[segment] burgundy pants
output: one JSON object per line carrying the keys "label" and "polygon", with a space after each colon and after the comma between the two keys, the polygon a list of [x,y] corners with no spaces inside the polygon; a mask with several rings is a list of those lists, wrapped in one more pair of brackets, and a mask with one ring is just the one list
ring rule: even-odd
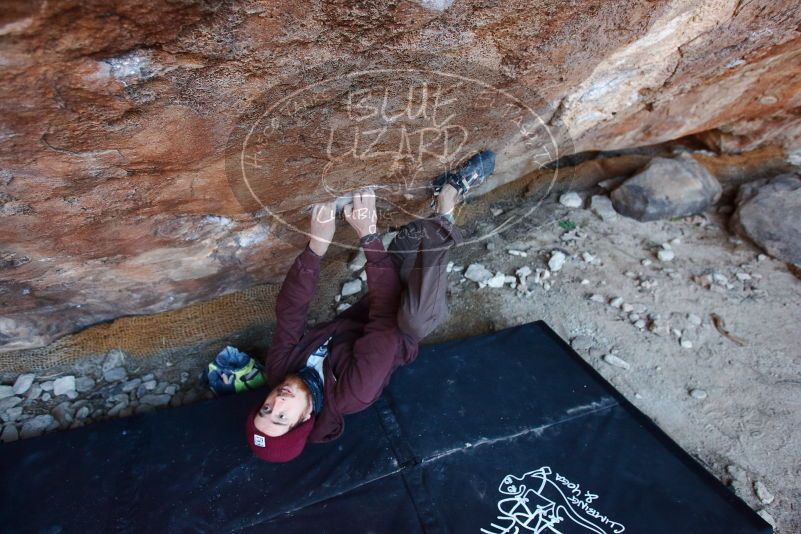
{"label": "burgundy pants", "polygon": [[401,227],[389,248],[393,262],[398,270],[403,289],[397,319],[399,329],[407,334],[421,340],[447,317],[447,267],[451,247],[462,242],[461,230],[448,218],[440,215],[433,215],[429,218],[415,220]]}

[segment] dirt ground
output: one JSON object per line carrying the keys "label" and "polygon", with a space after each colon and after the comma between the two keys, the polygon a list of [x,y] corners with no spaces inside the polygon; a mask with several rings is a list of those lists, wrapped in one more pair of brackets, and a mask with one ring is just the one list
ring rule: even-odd
{"label": "dirt ground", "polygon": [[[541,319],[547,322],[613,385],[746,502],[776,523],[777,534],[801,533],[801,327],[801,285],[784,264],[764,256],[754,247],[731,236],[726,227],[727,216],[715,212],[679,220],[644,223],[621,217],[606,222],[586,208],[567,209],[551,197],[540,205],[535,197],[516,194],[484,198],[468,205],[460,216],[467,239],[486,234],[510,217],[521,221],[492,237],[453,250],[454,271],[449,274],[451,316],[425,342],[430,343],[483,333]],[[181,390],[171,407],[208,396],[194,380],[214,352],[227,343],[246,349],[269,339],[271,326],[260,325],[167,357],[129,360],[128,379],[154,372],[160,393],[171,381]],[[554,250],[566,254],[565,266],[538,285],[530,274],[527,293],[506,285],[501,288],[483,287],[464,278],[460,269],[479,262],[491,271],[513,276],[518,268],[545,269]],[[92,415],[74,426],[110,417],[108,401],[122,386],[106,384],[98,377],[102,356],[49,370],[50,378],[67,374],[95,375],[99,388],[81,395],[92,405]],[[343,283],[354,276],[342,262],[329,257],[309,319],[311,323],[334,316],[334,297]],[[54,406],[40,400],[24,404],[27,413],[48,413]],[[713,325],[712,314],[721,317],[733,339],[726,337]],[[671,261],[660,261],[656,255],[666,242],[675,256]],[[612,365],[603,358],[611,354],[629,364],[627,369]],[[133,405],[116,416],[139,413]],[[2,383],[13,383],[14,375],[2,376]],[[525,252],[526,256],[509,254],[509,250]]]}
{"label": "dirt ground", "polygon": [[[555,202],[545,203],[517,226],[488,241],[456,249],[451,257],[458,267],[480,262],[491,271],[513,275],[520,266],[545,269],[552,250],[560,250],[568,255],[563,268],[548,279],[550,290],[529,282],[529,296],[510,288],[480,288],[457,272],[451,272],[451,317],[428,341],[467,336],[541,319],[574,345],[578,352],[625,396],[752,507],[775,518],[778,534],[801,532],[801,285],[784,264],[764,256],[754,247],[731,236],[726,229],[726,216],[713,213],[678,220],[643,223],[622,217],[607,223],[587,209],[568,209]],[[529,202],[508,201],[489,206],[499,215],[486,214],[467,227],[468,235],[479,232],[497,218],[529,210]],[[717,314],[743,347],[720,333],[710,315]],[[675,255],[672,261],[660,262],[655,253],[667,242]],[[612,353],[630,365],[629,370],[608,364],[602,356]],[[634,312],[647,323],[639,329],[628,316]],[[609,303],[617,297],[624,299],[620,309]],[[527,257],[511,255],[509,249],[527,252]],[[582,253],[592,254],[591,263],[582,259]],[[567,230],[568,220],[576,224],[576,230]]]}

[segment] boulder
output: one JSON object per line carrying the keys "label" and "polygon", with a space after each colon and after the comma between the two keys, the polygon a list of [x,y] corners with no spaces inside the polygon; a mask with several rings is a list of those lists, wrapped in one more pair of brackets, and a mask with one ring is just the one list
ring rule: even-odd
{"label": "boulder", "polygon": [[685,153],[675,158],[653,158],[642,171],[625,182],[611,193],[611,198],[614,208],[617,212],[640,221],[650,221],[694,214],[701,212],[719,200],[722,190],[721,183],[693,158]]}
{"label": "boulder", "polygon": [[[308,205],[368,184],[381,184],[390,217],[427,216],[430,192],[423,186],[449,162],[488,146],[500,151],[496,170],[482,189],[490,189],[545,167],[556,155],[528,120],[502,112],[508,106],[485,89],[501,87],[552,126],[563,123],[572,138],[558,154],[622,149],[660,143],[706,130],[723,131],[743,149],[774,144],[797,150],[797,0],[742,2],[667,0],[612,2],[408,2],[166,2],[16,2],[4,10],[2,26],[4,155],[0,175],[0,260],[5,288],[0,333],[0,350],[10,351],[43,346],[60,336],[120,316],[156,313],[281,279],[307,237],[292,230],[307,225]],[[262,178],[254,189],[274,217],[264,220],[232,184],[240,159]],[[244,152],[234,133],[260,131],[265,151]],[[444,72],[483,82],[453,88],[450,80],[420,77],[423,72]],[[406,107],[405,94],[421,95],[427,82],[427,106]],[[278,102],[287,103],[271,117],[265,111]],[[393,98],[382,109],[385,87]],[[379,69],[388,74],[349,75]],[[382,229],[401,222],[380,220]],[[353,245],[348,228],[340,233]]]}
{"label": "boulder", "polygon": [[741,186],[737,198],[737,207],[731,219],[732,230],[753,242],[773,257],[791,264],[801,265],[801,178],[791,174],[785,174],[772,179],[755,182]]}

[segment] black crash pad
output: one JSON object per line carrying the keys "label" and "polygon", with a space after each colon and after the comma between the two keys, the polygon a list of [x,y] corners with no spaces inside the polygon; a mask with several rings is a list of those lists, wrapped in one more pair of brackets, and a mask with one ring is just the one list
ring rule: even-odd
{"label": "black crash pad", "polygon": [[423,347],[416,363],[398,370],[384,394],[369,410],[347,417],[345,435],[333,443],[309,446],[299,460],[278,466],[253,459],[244,440],[243,422],[247,411],[265,394],[264,390],[114,421],[0,446],[0,532],[280,532],[284,533],[399,532],[614,534],[624,532],[656,534],[727,533],[770,533],[770,527],[621,396],[546,325],[538,322],[483,336]]}

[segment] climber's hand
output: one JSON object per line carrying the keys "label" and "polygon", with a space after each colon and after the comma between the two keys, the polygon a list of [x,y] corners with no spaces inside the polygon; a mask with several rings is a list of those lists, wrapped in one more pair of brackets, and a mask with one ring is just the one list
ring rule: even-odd
{"label": "climber's hand", "polygon": [[333,238],[336,226],[336,207],[335,202],[328,202],[314,205],[312,212],[310,227],[311,240],[308,247],[319,256],[323,256],[326,252]]}
{"label": "climber's hand", "polygon": [[352,204],[345,206],[344,211],[345,218],[356,231],[360,239],[361,238],[377,232],[377,216],[375,204],[375,195],[372,190],[366,189],[354,193]]}

